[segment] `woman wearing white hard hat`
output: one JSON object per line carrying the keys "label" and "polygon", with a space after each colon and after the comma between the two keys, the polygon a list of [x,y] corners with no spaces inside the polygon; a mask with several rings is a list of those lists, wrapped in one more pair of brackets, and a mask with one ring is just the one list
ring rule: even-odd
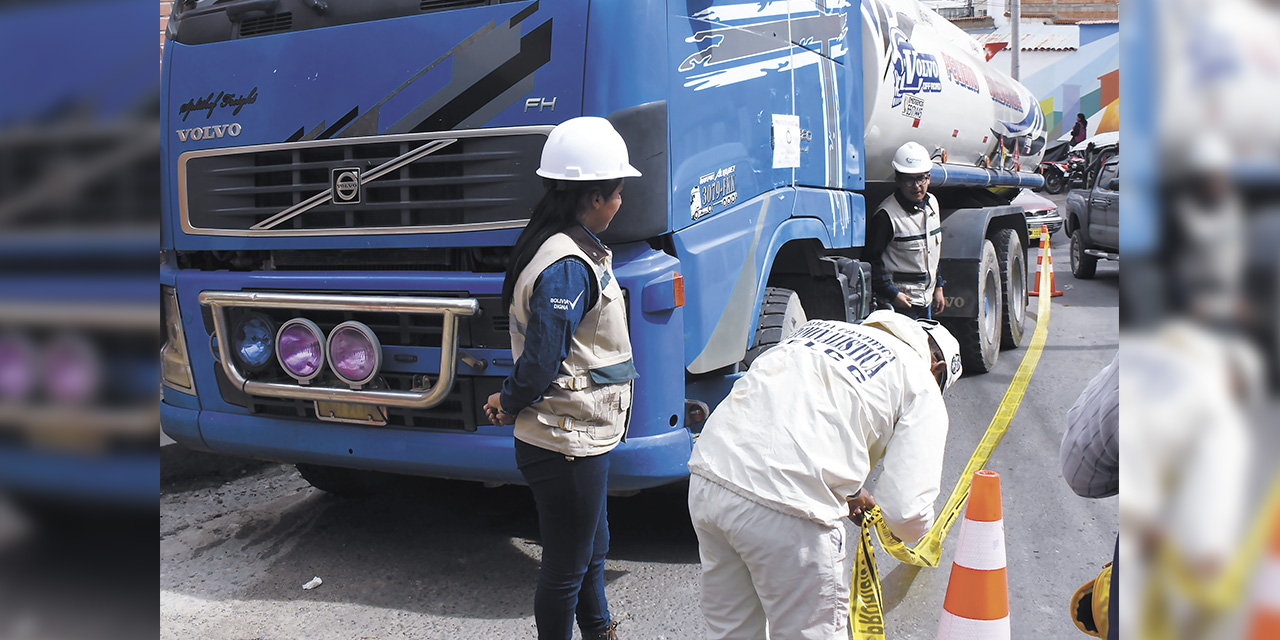
{"label": "woman wearing white hard hat", "polygon": [[944,283],[938,272],[941,241],[940,211],[937,200],[928,190],[933,163],[927,150],[916,142],[907,142],[898,149],[892,161],[895,172],[895,192],[885,199],[867,220],[864,257],[872,266],[872,286],[875,297],[895,310],[914,318],[931,318],[945,309]]}
{"label": "woman wearing white hard hat", "polygon": [[543,548],[535,605],[539,640],[570,640],[575,617],[585,640],[617,640],[616,631],[605,600],[603,569],[609,538],[606,509],[606,490],[610,452],[624,436],[630,413],[632,381],[637,375],[632,359],[623,293],[612,271],[612,253],[598,238],[619,210],[624,179],[641,175],[629,162],[626,144],[607,119],[581,116],[562,123],[548,135],[537,174],[545,179],[547,190],[516,243],[503,286],[503,303],[509,310],[514,372],[504,380],[501,392],[491,395],[483,409],[494,425],[514,425],[516,463],[536,498]]}

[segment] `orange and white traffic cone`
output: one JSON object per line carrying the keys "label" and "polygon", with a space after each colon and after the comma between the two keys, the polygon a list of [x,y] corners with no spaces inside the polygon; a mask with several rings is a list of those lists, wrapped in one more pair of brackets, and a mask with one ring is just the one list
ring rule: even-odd
{"label": "orange and white traffic cone", "polygon": [[1269,539],[1267,552],[1257,570],[1256,592],[1253,597],[1254,602],[1248,638],[1252,640],[1268,640],[1280,638],[1280,512],[1273,515],[1272,530]]}
{"label": "orange and white traffic cone", "polygon": [[1061,296],[1064,292],[1056,289],[1052,264],[1051,250],[1049,243],[1049,233],[1046,225],[1042,225],[1040,236],[1040,253],[1037,259],[1037,269],[1033,284],[1033,289],[1027,294],[1031,296],[1040,296],[1040,286],[1042,265],[1047,264],[1049,283],[1049,288],[1051,297]]}
{"label": "orange and white traffic cone", "polygon": [[957,549],[954,559],[938,633],[937,640],[1007,640],[1011,637],[1004,537],[999,474],[988,470],[980,470],[974,473],[964,519],[961,524]]}

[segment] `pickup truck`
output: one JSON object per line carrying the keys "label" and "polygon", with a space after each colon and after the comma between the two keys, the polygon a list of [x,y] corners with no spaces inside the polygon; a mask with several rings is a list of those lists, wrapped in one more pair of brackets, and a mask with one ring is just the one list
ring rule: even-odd
{"label": "pickup truck", "polygon": [[1065,229],[1070,238],[1070,261],[1072,274],[1079,279],[1088,279],[1094,276],[1098,259],[1119,260],[1119,156],[1115,155],[1106,159],[1093,184],[1086,188],[1070,190],[1067,196]]}

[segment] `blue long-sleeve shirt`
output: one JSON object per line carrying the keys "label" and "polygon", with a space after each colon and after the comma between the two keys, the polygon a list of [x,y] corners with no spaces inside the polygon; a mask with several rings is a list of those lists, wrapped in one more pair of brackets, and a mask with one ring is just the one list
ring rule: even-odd
{"label": "blue long-sleeve shirt", "polygon": [[[561,362],[567,357],[572,344],[572,337],[588,311],[593,307],[598,296],[597,286],[586,264],[576,257],[566,257],[545,268],[535,282],[529,302],[530,312],[526,326],[524,350],[515,364],[513,373],[504,380],[499,401],[505,413],[514,415],[539,399],[558,374]],[[598,371],[591,371],[595,383],[621,382],[638,377],[632,360]]]}
{"label": "blue long-sleeve shirt", "polygon": [[[535,283],[529,303],[530,313],[526,327],[524,351],[516,362],[513,373],[503,381],[500,401],[504,412],[514,415],[537,400],[556,377],[560,364],[568,355],[574,333],[594,301],[593,281],[586,265],[578,258],[566,257],[545,268]],[[551,300],[569,301],[556,303]]]}

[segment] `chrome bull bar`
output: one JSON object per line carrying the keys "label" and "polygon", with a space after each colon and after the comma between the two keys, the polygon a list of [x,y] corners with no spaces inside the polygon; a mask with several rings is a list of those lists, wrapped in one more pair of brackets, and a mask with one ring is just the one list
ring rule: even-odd
{"label": "chrome bull bar", "polygon": [[[200,304],[211,308],[221,365],[229,380],[247,394],[267,397],[369,404],[393,407],[424,409],[439,405],[451,391],[455,378],[458,353],[457,325],[459,317],[470,317],[479,313],[479,302],[471,298],[446,298],[379,296],[354,296],[245,292],[223,292],[205,291],[198,296]],[[225,310],[232,307],[405,313],[443,316],[439,377],[430,388],[405,391],[391,390],[368,390],[256,381],[248,379],[237,367],[230,351],[230,333]]]}

